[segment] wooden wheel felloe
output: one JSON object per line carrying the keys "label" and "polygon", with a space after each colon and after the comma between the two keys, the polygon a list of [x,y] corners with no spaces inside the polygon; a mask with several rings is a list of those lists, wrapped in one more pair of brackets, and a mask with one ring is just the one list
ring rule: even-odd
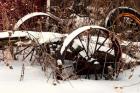
{"label": "wooden wheel felloe", "polygon": [[[41,16],[42,17],[46,17],[46,22],[45,23],[47,27],[52,26],[50,27],[52,27],[52,29],[57,28],[55,26],[59,25],[57,24],[62,24],[63,22],[61,19],[52,14],[48,12],[47,13],[39,12],[35,12],[28,14],[23,17],[20,19],[18,21],[14,26],[13,30],[15,31],[20,29],[19,28],[19,27],[28,20],[30,19],[30,20],[35,17]],[[39,30],[43,31],[42,28],[42,24],[41,19],[37,19],[33,22],[36,23],[37,23],[39,28],[38,30],[41,31]],[[49,29],[47,28],[45,29],[47,30],[51,29],[49,27]],[[24,29],[25,31],[26,26]],[[34,27],[29,27],[32,28]],[[59,31],[54,31],[57,32]]]}
{"label": "wooden wheel felloe", "polygon": [[[86,26],[79,28],[68,35],[66,39],[65,39],[60,51],[61,57],[61,59],[63,63],[63,70],[62,72],[66,70],[66,71],[68,71],[67,74],[69,78],[75,74],[80,75],[86,75],[86,76],[88,79],[90,74],[95,74],[95,79],[98,79],[99,77],[109,79],[113,79],[116,74],[118,74],[118,70],[120,67],[121,61],[120,63],[121,54],[121,50],[118,42],[114,35],[108,30],[104,28],[99,26],[95,26],[91,25],[92,26]],[[65,69],[69,69],[67,70]]]}
{"label": "wooden wheel felloe", "polygon": [[115,9],[114,9],[111,11],[110,11],[105,20],[105,27],[110,28],[114,25],[118,23],[116,23],[117,21],[118,20],[123,21],[119,19],[125,17],[126,17],[130,18],[135,21],[139,26],[140,24],[140,13],[137,11],[131,8],[127,7],[119,7]]}

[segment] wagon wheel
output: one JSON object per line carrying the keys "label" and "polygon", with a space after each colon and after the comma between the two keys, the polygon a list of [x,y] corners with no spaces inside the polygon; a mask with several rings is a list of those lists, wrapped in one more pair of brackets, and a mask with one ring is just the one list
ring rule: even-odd
{"label": "wagon wheel", "polygon": [[[53,32],[58,32],[58,30],[56,26],[57,26],[57,24],[59,24],[60,23],[61,24],[62,23],[62,20],[50,13],[34,12],[26,15],[20,19],[18,21],[15,25],[13,29],[15,31],[19,30],[22,25],[23,25],[23,22],[25,24],[26,21],[30,19],[31,20],[31,18],[41,16],[43,17],[45,16],[47,17],[47,19],[49,18],[49,20],[48,23],[51,22],[53,24],[51,25],[52,27],[51,28],[49,28],[50,27],[50,24],[48,24],[48,28],[47,28],[48,31],[50,31],[49,29],[51,29],[51,31],[53,31]],[[27,31],[25,31],[25,29],[23,30],[23,33],[24,31],[27,32],[28,36],[28,38],[32,40],[32,39],[34,40],[37,41],[37,39],[36,38],[41,38],[38,36],[38,37],[34,36],[36,34],[33,32],[33,34]],[[37,32],[39,36],[40,35],[41,37],[42,33],[40,31],[42,31],[41,27],[40,29],[36,29]],[[33,53],[34,52],[34,49],[31,49],[31,52],[29,52],[29,53]],[[20,51],[25,50],[26,48],[19,51],[16,54],[20,53]],[[34,43],[34,44],[31,45],[35,45],[35,46],[38,45],[39,45]],[[38,24],[38,25],[40,28],[41,24]],[[22,40],[19,37],[20,41]],[[57,23],[54,25],[54,23]],[[53,25],[54,25],[54,28],[53,28]],[[52,30],[51,28],[53,28]],[[27,55],[29,55],[28,53]],[[32,37],[32,38],[29,38]],[[29,47],[29,46],[26,46]],[[46,22],[47,23],[47,21]],[[34,22],[35,23],[35,22]],[[39,32],[38,32],[39,31]],[[37,42],[36,42],[37,43]],[[32,57],[31,58],[32,58]]]}
{"label": "wagon wheel", "polygon": [[[45,32],[39,31],[39,30],[35,32],[36,31],[26,31],[24,28],[23,33],[27,33],[26,34],[29,40],[31,40],[30,44],[26,45],[25,46],[21,44],[15,54],[15,55],[19,55],[21,52],[22,56],[24,54],[23,60],[24,60],[25,62],[26,58],[30,60],[32,62],[31,64],[35,63],[36,62],[40,64],[41,64],[43,72],[44,71],[46,71],[46,66],[51,65],[51,67],[55,68],[55,64],[54,60],[56,60],[55,55],[56,57],[55,53],[52,53],[53,50],[55,52],[57,49],[57,45],[59,46],[61,41],[58,40],[58,41],[51,42],[53,38],[54,39],[56,39],[48,36],[52,36],[60,39],[61,34],[57,33],[53,33],[54,32],[59,32],[59,29],[54,29],[50,30],[50,25],[55,27],[59,27],[59,24],[62,24],[62,20],[52,14],[48,13],[36,12],[33,13],[29,14],[20,19],[15,25],[14,27],[14,31],[16,31],[13,33],[16,33],[20,26],[27,20],[33,17],[40,16],[46,16],[48,20],[48,16],[49,17],[49,21],[47,22],[51,22],[48,26],[47,31],[49,32]],[[47,41],[45,41],[45,39],[47,36],[49,40],[50,38],[50,42]],[[54,61],[51,64],[49,60],[53,60]],[[19,36],[19,40],[22,41],[24,41],[20,38]],[[54,42],[56,46],[54,48]],[[53,31],[51,34],[51,32],[48,31]],[[58,35],[60,36],[57,36]]]}
{"label": "wagon wheel", "polygon": [[120,60],[121,54],[121,50],[119,44],[117,40],[113,34],[106,29],[102,27],[98,26],[86,26],[79,28],[68,35],[66,39],[65,39],[60,51],[61,57],[62,63],[63,61],[62,73],[66,71],[67,72],[66,79],[71,77],[75,75],[86,75],[86,76],[88,79],[90,74],[95,74],[95,79],[98,79],[99,77],[107,79],[112,79],[119,74],[120,64],[121,64]]}
{"label": "wagon wheel", "polygon": [[106,27],[112,31],[114,31],[119,38],[121,42],[120,41],[122,49],[124,53],[125,53],[137,61],[140,59],[139,55],[140,51],[138,47],[139,47],[140,38],[139,37],[140,33],[139,29],[140,31],[140,13],[137,13],[139,12],[131,8],[127,7],[119,7],[115,9],[110,12],[106,18],[105,23],[105,27]]}

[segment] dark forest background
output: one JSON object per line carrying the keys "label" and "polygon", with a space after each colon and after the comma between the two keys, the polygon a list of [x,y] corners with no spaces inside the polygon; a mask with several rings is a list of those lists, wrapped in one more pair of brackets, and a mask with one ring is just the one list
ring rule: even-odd
{"label": "dark forest background", "polygon": [[[128,6],[140,11],[140,0],[50,0],[50,12],[59,17],[65,19],[69,19],[71,14],[76,14],[80,16],[86,16],[97,19],[104,19],[108,13],[108,12],[114,8],[121,6]],[[47,12],[48,10],[47,4],[47,0],[0,0],[0,30],[12,30],[14,25],[20,18],[29,13],[34,12]],[[45,18],[40,17],[36,17],[25,23],[27,24],[22,26],[23,29],[28,28],[30,29],[31,27],[35,29],[36,27],[37,22],[36,19],[40,19],[41,23],[44,24],[45,24]],[[46,28],[44,27],[43,29],[45,30]]]}

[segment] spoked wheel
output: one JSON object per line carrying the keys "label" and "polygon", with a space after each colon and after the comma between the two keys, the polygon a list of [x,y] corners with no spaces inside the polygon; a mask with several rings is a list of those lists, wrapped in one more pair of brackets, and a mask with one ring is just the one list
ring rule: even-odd
{"label": "spoked wheel", "polygon": [[[32,13],[25,16],[18,21],[14,27],[14,33],[18,32],[19,27],[27,20],[33,17],[40,16],[46,16],[46,20],[47,19],[49,18],[48,23],[49,23],[47,27],[48,27],[47,30],[49,32],[44,32],[39,30],[33,31],[26,31],[25,29],[20,33],[24,33],[26,34],[26,38],[28,38],[28,42],[21,42],[25,40],[21,40],[19,36],[19,39],[21,43],[17,49],[17,52],[16,50],[15,55],[23,55],[23,60],[24,62],[27,58],[28,61],[31,61],[31,64],[38,63],[36,64],[41,64],[42,68],[42,70],[46,72],[48,69],[54,70],[50,73],[52,74],[52,72],[55,72],[56,68],[56,56],[55,52],[59,50],[57,49],[60,48],[62,38],[66,36],[63,34],[57,33],[55,32],[59,32],[59,29],[57,29],[62,22],[62,20],[52,14],[48,13],[34,12],[36,13]],[[41,24],[38,25],[41,26]]]}
{"label": "spoked wheel", "polygon": [[93,74],[95,75],[95,79],[103,78],[106,79],[113,79],[119,74],[119,70],[121,66],[120,57],[121,59],[121,50],[119,44],[117,40],[110,31],[102,27],[98,26],[86,26],[79,28],[71,33],[67,37],[64,41],[63,46],[62,46],[60,51],[61,57],[62,63],[63,61],[62,73],[63,73],[68,77],[65,79],[70,78],[75,75],[86,75],[86,78],[90,78],[90,75]]}
{"label": "spoked wheel", "polygon": [[[25,40],[21,39],[20,38],[19,36],[19,40],[21,43],[19,44],[24,45],[26,43],[31,43],[28,45],[24,46],[24,48],[19,47],[17,48],[17,52],[14,54],[16,55],[20,53],[20,52],[25,52],[26,55],[24,58],[24,59],[28,57],[31,53],[31,57],[30,60],[32,60],[32,56],[33,56],[35,52],[33,52],[37,49],[38,49],[39,46],[38,46],[40,42],[38,42],[38,39],[42,38],[40,39],[43,39],[44,37],[43,43],[45,43],[45,38],[42,32],[42,24],[41,19],[39,24],[38,20],[34,20],[34,23],[38,23],[38,27],[41,29],[34,29],[37,31],[28,31],[28,30],[26,31],[24,27],[24,29],[21,33],[21,34],[23,33],[27,35],[25,36],[29,39],[27,40],[31,40],[31,42],[21,42]],[[48,22],[47,27],[48,27],[47,30],[48,32],[52,31],[55,32],[59,32],[59,24],[63,23],[61,22],[63,21],[54,15],[50,13],[34,12],[29,14],[28,14],[23,17],[20,19],[18,21],[15,25],[14,27],[14,31],[16,31],[20,29],[21,26],[26,26],[27,22],[26,21],[28,20],[29,21],[33,20],[33,17],[39,17],[37,16],[46,17],[46,20],[44,19],[46,22],[47,24]],[[28,51],[31,51],[27,53],[27,51],[26,52],[24,51],[26,50],[29,49],[29,50]],[[30,28],[32,28],[31,26]],[[13,32],[15,33],[17,32]],[[49,32],[48,34],[50,34]],[[31,48],[30,50],[29,48],[30,48]],[[46,21],[47,20],[49,21]],[[26,22],[26,25],[25,23]],[[50,41],[51,43],[51,40]],[[41,43],[42,45],[42,42]]]}
{"label": "spoked wheel", "polygon": [[[105,25],[109,30],[114,31],[119,38],[120,40],[121,47],[124,53],[125,53],[130,57],[132,57],[130,58],[134,60],[129,60],[129,62],[134,61],[138,61],[140,58],[139,56],[140,52],[139,48],[140,40],[140,13],[137,13],[139,12],[131,8],[127,7],[119,7],[115,9],[110,12],[106,18]],[[127,59],[126,57],[125,59]]]}

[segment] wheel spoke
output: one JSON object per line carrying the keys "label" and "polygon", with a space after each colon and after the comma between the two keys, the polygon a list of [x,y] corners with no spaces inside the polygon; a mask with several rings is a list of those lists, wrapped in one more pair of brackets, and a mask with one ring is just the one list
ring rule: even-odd
{"label": "wheel spoke", "polygon": [[87,41],[87,52],[86,52],[89,57],[89,52],[90,52],[89,48],[90,42],[90,37],[88,32]]}
{"label": "wheel spoke", "polygon": [[[101,76],[102,79],[104,75],[106,64],[107,63],[106,57],[107,58],[107,53],[110,53],[113,49],[112,50],[113,46],[111,47],[106,51],[106,53],[105,53],[105,61],[103,65],[102,75]],[[111,50],[111,51],[110,50]],[[110,51],[110,52],[109,51]]]}
{"label": "wheel spoke", "polygon": [[32,50],[23,58],[23,62],[34,50],[34,48],[32,48]]}
{"label": "wheel spoke", "polygon": [[106,42],[108,38],[107,38],[103,41],[102,45],[101,43],[100,45],[96,51],[98,51],[104,44]]}
{"label": "wheel spoke", "polygon": [[[106,53],[111,53],[111,51],[113,50],[112,48],[114,47],[111,47],[106,51]],[[110,50],[111,50],[111,51]],[[110,52],[109,52],[110,51]]]}
{"label": "wheel spoke", "polygon": [[95,53],[97,46],[100,34],[100,31],[98,31],[97,36],[97,40],[95,45],[94,52]]}
{"label": "wheel spoke", "polygon": [[32,61],[32,60],[35,50],[33,48],[31,55],[30,61]]}
{"label": "wheel spoke", "polygon": [[20,53],[30,47],[31,46],[28,46],[26,47],[18,52],[17,52],[13,55],[16,55]]}
{"label": "wheel spoke", "polygon": [[87,51],[85,47],[82,42],[81,38],[78,36],[78,38],[82,46],[83,47],[87,57],[89,58],[88,54],[87,56]]}

